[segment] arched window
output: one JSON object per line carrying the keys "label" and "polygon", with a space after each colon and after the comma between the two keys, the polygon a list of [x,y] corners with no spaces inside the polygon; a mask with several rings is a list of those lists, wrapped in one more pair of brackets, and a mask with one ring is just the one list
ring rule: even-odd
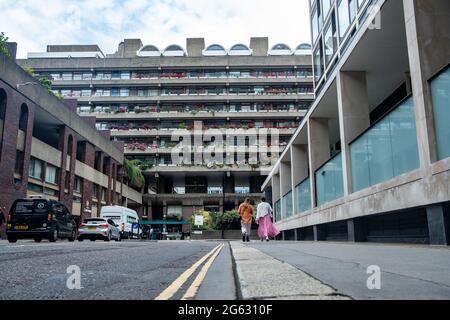
{"label": "arched window", "polygon": [[1,156],[3,144],[3,140],[4,128],[6,114],[7,98],[6,92],[2,89],[0,89],[0,162],[1,160]]}
{"label": "arched window", "polygon": [[292,51],[290,47],[285,44],[283,44],[281,43],[274,46],[269,53],[269,55],[291,55],[292,53]]}
{"label": "arched window", "polygon": [[177,45],[170,45],[164,50],[163,55],[166,56],[185,56],[185,52],[183,48],[181,46]]}
{"label": "arched window", "polygon": [[203,55],[206,56],[224,56],[228,53],[227,52],[223,46],[216,44],[214,44],[209,46],[203,51]]}
{"label": "arched window", "polygon": [[310,44],[304,43],[298,46],[295,51],[295,55],[310,55],[312,52],[312,48]]}
{"label": "arched window", "polygon": [[151,57],[160,56],[161,54],[161,52],[156,46],[152,45],[147,45],[143,47],[137,52],[138,57],[139,56],[144,57]]}
{"label": "arched window", "polygon": [[15,172],[19,177],[16,182],[20,182],[23,178],[24,168],[24,157],[26,145],[26,140],[28,125],[28,117],[29,113],[28,108],[26,104],[22,104],[21,109],[19,121],[18,133],[17,140],[16,159],[15,164]]}
{"label": "arched window", "polygon": [[232,47],[229,52],[229,55],[252,55],[252,50],[247,47],[246,45],[242,44],[237,44],[233,46]]}

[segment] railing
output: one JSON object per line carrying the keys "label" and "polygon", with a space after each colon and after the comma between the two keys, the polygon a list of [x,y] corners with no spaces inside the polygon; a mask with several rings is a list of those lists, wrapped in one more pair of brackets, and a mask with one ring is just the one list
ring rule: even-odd
{"label": "railing", "polygon": [[316,189],[317,205],[319,206],[326,203],[337,199],[343,197],[344,193],[343,184],[343,180],[342,159],[341,152],[332,158],[319,169],[315,172],[316,185]]}
{"label": "railing", "polygon": [[274,211],[275,221],[278,222],[282,220],[281,204],[281,200],[278,200],[274,205]]}
{"label": "railing", "polygon": [[296,203],[297,207],[296,209],[297,213],[303,213],[310,210],[312,208],[311,201],[311,192],[310,179],[309,177],[303,181],[298,185],[297,185],[295,189],[296,195]]}
{"label": "railing", "polygon": [[355,192],[388,180],[400,175],[418,168],[420,164],[418,151],[416,125],[413,98],[409,97],[401,103],[392,111],[372,126],[358,138],[350,144],[350,153],[352,173],[352,189]]}

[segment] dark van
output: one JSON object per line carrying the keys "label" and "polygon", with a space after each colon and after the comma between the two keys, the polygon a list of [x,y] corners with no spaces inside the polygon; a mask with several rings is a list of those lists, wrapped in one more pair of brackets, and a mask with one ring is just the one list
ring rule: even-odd
{"label": "dark van", "polygon": [[76,240],[77,232],[77,228],[76,223],[72,215],[69,211],[62,203],[52,200],[36,198],[20,199],[15,201],[8,216],[7,229],[7,235],[9,242],[14,243],[19,239],[33,239],[37,242],[41,242],[43,239],[47,239],[51,242],[56,242],[58,238],[66,238],[71,242]]}

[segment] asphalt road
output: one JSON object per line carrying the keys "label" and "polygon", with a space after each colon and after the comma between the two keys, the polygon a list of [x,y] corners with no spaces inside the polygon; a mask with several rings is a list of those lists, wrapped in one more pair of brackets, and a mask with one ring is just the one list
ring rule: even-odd
{"label": "asphalt road", "polygon": [[[176,241],[158,242],[124,241],[120,243],[112,242],[71,242],[61,241],[54,244],[46,242],[36,243],[29,241],[19,241],[16,245],[0,240],[0,299],[67,300],[153,300],[165,290],[182,274],[200,259],[217,247],[220,242],[209,242],[203,241],[181,242]],[[232,270],[231,255],[228,243],[227,242],[211,266],[198,291],[196,296],[212,299],[235,299],[236,295]],[[66,282],[73,273],[68,273],[69,266],[78,266],[81,273],[80,281],[82,289],[69,289]],[[169,299],[181,299],[200,271],[200,266],[189,278]],[[226,283],[217,291],[217,282]],[[72,286],[76,284],[75,280],[71,282]]]}
{"label": "asphalt road", "polygon": [[[450,247],[440,247],[405,245],[365,244],[310,242],[273,242],[267,243],[253,242],[249,245],[281,261],[291,265],[319,280],[323,283],[336,289],[337,293],[359,300],[370,300],[374,299],[393,300],[405,299],[410,300],[450,300]],[[367,284],[367,280],[373,273],[368,274],[369,266],[376,266],[380,268],[380,288],[369,290]]]}

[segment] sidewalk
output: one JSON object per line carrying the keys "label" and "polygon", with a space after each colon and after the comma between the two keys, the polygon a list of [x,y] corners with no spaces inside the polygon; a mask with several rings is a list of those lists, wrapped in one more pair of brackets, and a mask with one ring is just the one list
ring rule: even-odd
{"label": "sidewalk", "polygon": [[324,284],[296,268],[286,263],[281,262],[267,255],[256,249],[247,246],[238,242],[230,242],[231,247],[234,260],[239,294],[239,298],[247,300],[275,300],[279,299],[284,300],[347,300],[348,298],[337,294],[336,290]]}

